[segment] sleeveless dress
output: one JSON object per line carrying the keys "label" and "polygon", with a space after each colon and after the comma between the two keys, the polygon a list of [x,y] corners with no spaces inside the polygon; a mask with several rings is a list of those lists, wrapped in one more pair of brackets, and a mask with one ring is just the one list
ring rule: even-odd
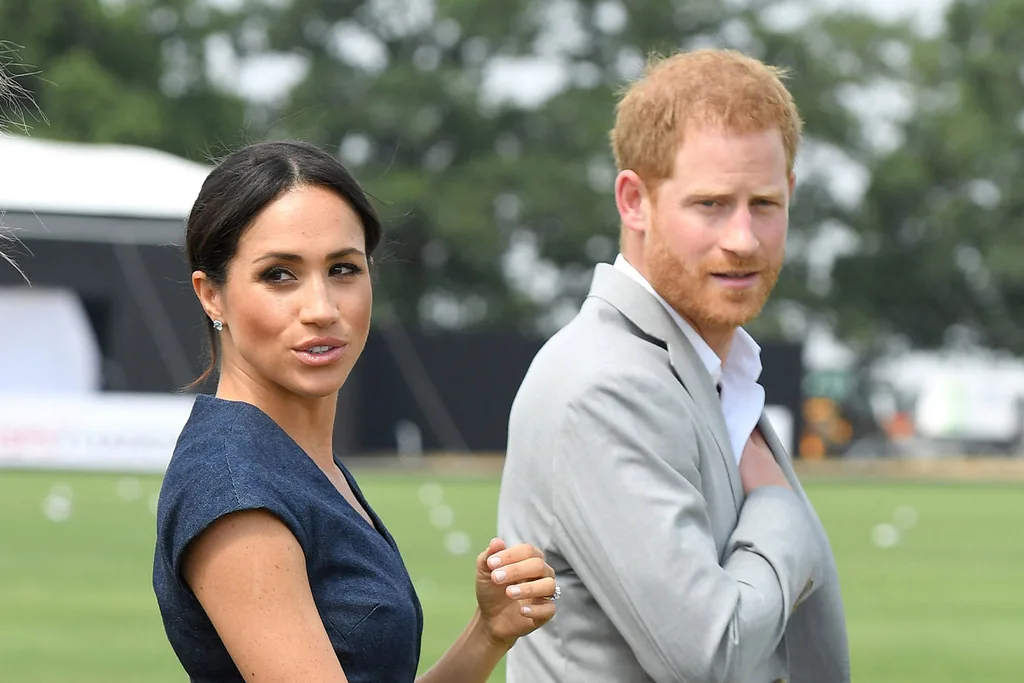
{"label": "sleeveless dress", "polygon": [[422,609],[395,541],[364,498],[349,470],[335,458],[356,496],[375,524],[372,528],[337,490],[324,473],[270,417],[251,404],[198,395],[164,476],[158,506],[153,585],[167,637],[192,683],[240,683],[244,680],[197,599],[181,576],[182,558],[185,547],[216,519],[238,510],[264,509],[276,515],[292,532],[303,549],[313,598],[347,679],[352,683],[411,683],[416,677],[423,626]]}

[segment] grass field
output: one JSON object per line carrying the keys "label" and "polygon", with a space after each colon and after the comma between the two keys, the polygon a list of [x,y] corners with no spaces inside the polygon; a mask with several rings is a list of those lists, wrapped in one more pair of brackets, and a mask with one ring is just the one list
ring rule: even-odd
{"label": "grass field", "polygon": [[[833,540],[845,594],[855,681],[865,683],[909,683],[1018,682],[1024,673],[1024,486],[822,483],[807,487]],[[165,639],[150,587],[154,517],[151,509],[160,479],[81,474],[0,472],[0,679],[6,683],[179,683],[186,680]],[[397,538],[426,609],[423,667],[433,662],[463,626],[472,610],[473,556],[493,534],[497,481],[491,478],[433,479],[407,474],[356,473],[369,498]],[[491,680],[504,681],[500,672]]]}

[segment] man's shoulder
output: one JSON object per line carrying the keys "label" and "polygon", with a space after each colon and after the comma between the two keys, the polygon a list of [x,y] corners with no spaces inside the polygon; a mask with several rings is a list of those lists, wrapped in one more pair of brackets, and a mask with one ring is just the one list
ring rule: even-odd
{"label": "man's shoulder", "polygon": [[600,299],[588,299],[576,318],[552,336],[542,347],[531,364],[517,394],[516,404],[526,404],[538,408],[558,410],[604,390],[640,392],[660,387],[671,388],[675,382],[667,349],[662,342],[647,337],[610,305]]}
{"label": "man's shoulder", "polygon": [[634,372],[648,364],[668,367],[668,353],[664,343],[646,336],[618,311],[602,299],[591,298],[586,300],[578,315],[546,341],[531,365],[559,374],[578,372],[588,374],[595,368],[602,368],[612,372]]}

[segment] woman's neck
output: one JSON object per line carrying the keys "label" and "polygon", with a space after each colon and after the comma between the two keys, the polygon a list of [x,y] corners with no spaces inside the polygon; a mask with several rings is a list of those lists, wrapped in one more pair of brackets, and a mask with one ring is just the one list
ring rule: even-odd
{"label": "woman's neck", "polygon": [[223,375],[218,384],[216,396],[221,399],[245,402],[255,406],[268,415],[326,473],[331,474],[336,468],[333,456],[333,435],[337,404],[337,395],[317,398],[300,396],[278,387],[269,387],[246,378],[242,379]]}

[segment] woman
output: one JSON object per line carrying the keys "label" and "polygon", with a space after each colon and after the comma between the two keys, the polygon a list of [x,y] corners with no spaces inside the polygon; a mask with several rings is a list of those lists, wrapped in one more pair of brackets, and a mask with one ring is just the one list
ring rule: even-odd
{"label": "woman", "polygon": [[[227,157],[206,179],[187,222],[186,247],[194,289],[206,314],[212,359],[200,382],[220,367],[216,396],[199,395],[178,442],[163,481],[158,510],[154,586],[169,641],[193,682],[259,681],[317,683],[412,682],[417,671],[423,620],[419,602],[394,541],[332,449],[337,394],[365,345],[371,316],[371,256],[381,237],[381,223],[357,182],[336,159],[305,143],[271,142],[249,146]],[[532,545],[508,548],[496,538],[477,559],[477,610],[466,630],[420,683],[484,681],[513,642],[553,618],[554,573]]]}

